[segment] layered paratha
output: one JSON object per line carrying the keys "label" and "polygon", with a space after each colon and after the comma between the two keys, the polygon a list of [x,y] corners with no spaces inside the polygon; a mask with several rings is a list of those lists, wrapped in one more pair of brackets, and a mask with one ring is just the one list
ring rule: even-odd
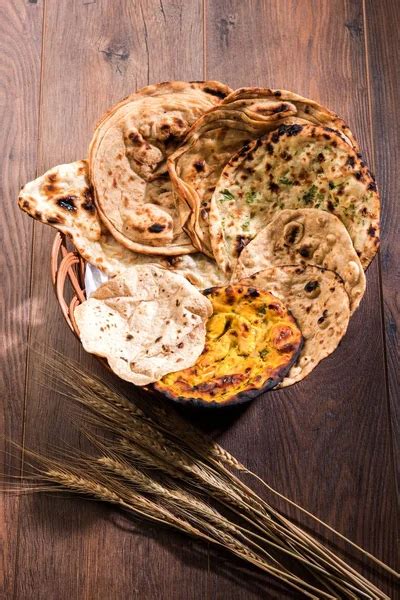
{"label": "layered paratha", "polygon": [[240,281],[241,285],[252,286],[256,288],[269,291],[282,300],[296,320],[303,335],[304,343],[299,356],[296,362],[278,387],[285,387],[293,384],[305,378],[317,365],[324,358],[331,354],[337,347],[346,332],[350,316],[349,298],[342,281],[338,275],[331,271],[310,265],[302,266],[291,266],[271,267]]}
{"label": "layered paratha", "polygon": [[291,124],[281,126],[269,135],[250,144],[235,155],[224,168],[211,200],[209,220],[211,240],[214,254],[219,265],[227,272],[232,270],[242,247],[270,222],[276,213],[283,209],[316,208],[327,211],[339,217],[346,227],[364,268],[370,263],[379,246],[379,227],[380,203],[375,181],[365,165],[352,148],[332,130],[312,125]]}
{"label": "layered paratha", "polygon": [[356,141],[348,128],[338,116],[317,103],[287,91],[262,88],[241,88],[224,99],[220,105],[212,109],[197,121],[188,133],[184,143],[167,161],[171,179],[181,201],[187,204],[180,209],[185,216],[186,228],[194,245],[204,252],[212,254],[211,243],[209,237],[209,208],[210,200],[223,168],[234,153],[246,144],[285,123],[291,125],[313,123],[336,129],[344,142],[358,149]]}
{"label": "layered paratha", "polygon": [[112,370],[123,379],[142,386],[158,380],[165,374],[193,365],[204,348],[206,330],[205,323],[212,313],[212,306],[209,300],[183,277],[150,264],[133,267],[99,287],[90,298],[76,308],[74,314],[83,346],[87,352],[106,358]]}
{"label": "layered paratha", "polygon": [[335,272],[341,277],[350,300],[351,313],[357,308],[364,294],[366,285],[365,275],[361,264],[348,233],[342,222],[335,216],[328,212],[317,209],[304,209],[294,210],[286,209],[277,213],[272,221],[264,228],[256,236],[243,250],[239,257],[234,276],[234,280],[240,280],[268,267],[284,265],[316,265]]}
{"label": "layered paratha", "polygon": [[279,99],[284,102],[288,102],[295,106],[296,110],[296,119],[304,124],[310,123],[334,129],[340,136],[346,142],[357,152],[359,152],[359,145],[352,132],[344,120],[331,110],[314,101],[287,90],[277,89],[273,90],[264,88],[254,87],[250,88],[240,88],[232,92],[226,100],[226,103],[240,102],[246,106],[248,102],[252,103],[255,99],[259,98],[265,100]]}
{"label": "layered paratha", "polygon": [[111,277],[121,273],[128,268],[135,265],[152,263],[175,272],[179,272],[200,289],[223,284],[226,280],[226,275],[219,269],[214,260],[200,253],[173,257],[139,254],[128,249],[117,241],[107,230],[98,215],[88,178],[87,161],[82,160],[52,168],[40,177],[26,184],[21,190],[18,201],[21,209],[37,220],[50,225],[66,234],[71,238],[76,249],[83,258]]}
{"label": "layered paratha", "polygon": [[149,86],[133,94],[110,110],[100,122],[94,134],[89,151],[89,170],[96,204],[101,218],[107,228],[117,240],[131,250],[148,254],[180,255],[195,251],[189,238],[182,228],[185,216],[180,213],[166,168],[166,159],[177,147],[192,124],[208,110],[220,103],[230,90],[227,86],[214,81],[185,83],[177,81]]}

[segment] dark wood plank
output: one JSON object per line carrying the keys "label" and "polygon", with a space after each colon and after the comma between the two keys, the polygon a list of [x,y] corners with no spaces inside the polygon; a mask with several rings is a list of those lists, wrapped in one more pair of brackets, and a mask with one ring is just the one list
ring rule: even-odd
{"label": "dark wood plank", "polygon": [[374,167],[381,190],[383,208],[382,221],[381,268],[384,309],[386,349],[392,426],[392,434],[397,472],[397,480],[398,492],[400,487],[400,404],[399,400],[400,378],[399,368],[400,360],[400,249],[399,241],[400,219],[399,203],[400,183],[397,173],[400,156],[398,140],[400,136],[400,122],[394,117],[400,93],[400,75],[398,66],[400,62],[400,37],[399,33],[400,13],[400,4],[395,0],[386,0],[379,3],[368,1],[365,4],[366,31],[369,61],[369,77],[371,96],[371,120],[374,154],[373,159]]}
{"label": "dark wood plank", "polygon": [[[184,2],[148,1],[137,3],[124,1],[62,2],[46,0],[43,53],[41,140],[39,156],[39,172],[55,164],[80,158],[85,155],[95,122],[110,105],[133,90],[148,83],[176,78],[201,79],[203,74],[203,39],[201,7],[196,1]],[[191,553],[191,541],[175,538],[167,531],[156,536],[146,526],[133,531],[112,511],[93,503],[41,497],[34,499],[24,499],[16,597],[21,600],[34,594],[35,599],[55,598],[59,600],[115,598],[119,600],[137,598],[206,598],[207,555]],[[36,223],[33,256],[32,296],[35,300],[31,316],[32,340],[57,349],[93,368],[95,364],[84,353],[64,323],[51,286],[48,265],[54,232]],[[73,432],[63,408],[63,400],[37,382],[37,356],[32,352],[29,357],[29,378],[26,435],[26,446],[46,452],[65,441],[74,447],[82,442]],[[185,565],[185,578],[181,577],[182,561]]]}
{"label": "dark wood plank", "polygon": [[[2,436],[20,443],[22,439],[24,411],[24,397],[26,374],[26,354],[29,324],[32,223],[17,210],[16,201],[20,185],[27,179],[35,176],[40,80],[41,37],[43,8],[41,4],[33,5],[17,0],[15,3],[0,3],[0,118],[2,125],[0,131],[0,189],[2,209],[1,245],[1,265],[2,271],[0,333],[1,344],[0,413],[0,429]],[[15,565],[18,550],[17,527],[19,512],[19,501],[16,496],[2,497],[0,502],[0,595],[5,598],[12,598],[15,576]],[[18,453],[1,438],[0,473],[9,474],[18,472],[19,464]]]}
{"label": "dark wood plank", "polygon": [[[259,474],[280,490],[389,563],[396,562],[396,506],[386,385],[378,260],[367,270],[368,290],[360,308],[352,319],[348,332],[339,349],[306,380],[292,388],[267,395],[252,404],[220,439],[223,443]],[[206,4],[206,73],[208,77],[226,80],[232,87],[253,84],[288,89],[318,99],[345,117],[358,137],[369,160],[372,155],[362,1],[341,0],[334,2],[283,0],[262,1],[246,2],[223,0]],[[259,597],[259,591],[234,587],[224,579],[215,576],[211,590],[215,598],[242,598]],[[392,42],[386,42],[387,62],[394,42],[395,22],[390,12],[385,19],[393,22]],[[387,115],[386,126],[392,125],[392,144],[397,136],[393,124],[394,105]],[[382,143],[379,160],[382,164],[391,147]],[[393,591],[391,584],[374,575],[375,581],[388,591]],[[392,295],[388,299],[390,311],[394,311],[396,298]],[[383,138],[378,120],[373,135]],[[378,25],[374,25],[374,36],[382,35]],[[390,87],[388,92],[395,99],[395,89]],[[271,598],[283,596],[270,590]],[[387,286],[392,272],[387,270]],[[398,198],[392,194],[393,207]]]}

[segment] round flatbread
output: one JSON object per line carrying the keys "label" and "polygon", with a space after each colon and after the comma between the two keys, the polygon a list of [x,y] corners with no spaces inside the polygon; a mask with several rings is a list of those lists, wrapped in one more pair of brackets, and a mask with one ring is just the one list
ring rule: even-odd
{"label": "round flatbread", "polygon": [[89,161],[90,179],[93,186],[95,201],[101,217],[107,228],[121,244],[136,252],[151,254],[179,255],[194,252],[190,239],[182,228],[185,217],[179,210],[166,167],[166,159],[179,145],[190,126],[209,109],[220,103],[230,90],[226,85],[212,81],[191,83],[175,81],[149,86],[133,94],[110,110],[100,122],[94,134],[89,151]]}
{"label": "round flatbread", "polygon": [[141,386],[157,381],[164,375],[193,365],[204,348],[206,330],[205,323],[212,313],[212,306],[209,300],[183,277],[151,265],[133,267],[99,287],[90,298],[75,308],[74,316],[79,329],[81,341],[86,351],[106,358],[112,370],[121,378]]}
{"label": "round flatbread", "polygon": [[271,267],[254,274],[248,278],[240,281],[240,284],[270,291],[284,302],[299,326],[303,336],[304,343],[297,361],[278,387],[287,387],[305,378],[317,365],[324,358],[330,355],[337,347],[346,332],[350,316],[349,298],[342,281],[336,273],[312,265],[302,266],[291,266]]}
{"label": "round flatbread", "polygon": [[188,133],[184,143],[168,160],[168,166],[170,177],[178,196],[181,213],[186,216],[185,227],[195,247],[212,256],[212,251],[208,228],[209,203],[216,184],[224,166],[231,156],[246,143],[277,126],[283,118],[295,115],[295,107],[287,103],[269,99],[255,101],[246,109],[223,103],[200,118]]}
{"label": "round flatbread", "polygon": [[264,138],[257,140],[236,154],[224,168],[211,200],[209,217],[210,233],[214,256],[223,270],[229,272],[233,270],[238,255],[244,244],[250,240],[269,223],[278,211],[288,208],[319,208],[337,216],[346,226],[364,268],[368,266],[379,246],[379,229],[380,201],[375,182],[368,169],[352,148],[333,129],[299,124],[284,124]]}
{"label": "round flatbread", "polygon": [[320,124],[338,131],[344,142],[358,149],[357,143],[349,129],[337,115],[313,101],[284,90],[273,90],[265,88],[240,88],[225,98],[220,105],[210,110],[196,122],[188,133],[184,143],[169,159],[168,164],[169,174],[180,199],[186,206],[181,207],[181,212],[187,214],[186,228],[195,246],[206,253],[213,254],[209,234],[209,216],[210,200],[223,168],[233,154],[244,145],[283,124]]}
{"label": "round flatbread", "polygon": [[207,323],[207,332],[205,349],[195,364],[184,370],[166,375],[155,385],[156,389],[170,398],[183,402],[189,402],[206,406],[219,406],[247,401],[276,386],[282,379],[295,361],[302,345],[302,335],[294,319],[283,302],[269,292],[241,284],[209,289],[205,292],[213,304],[213,314]]}
{"label": "round flatbread", "polygon": [[234,275],[234,280],[240,280],[268,267],[293,264],[320,266],[335,272],[341,277],[350,300],[351,313],[357,308],[363,296],[366,286],[365,275],[349,234],[342,222],[335,216],[325,211],[317,209],[306,209],[292,210],[288,209],[278,212],[273,220],[263,229],[256,236],[243,250],[240,254]]}
{"label": "round flatbread", "polygon": [[181,274],[197,287],[201,289],[224,284],[227,279],[214,260],[200,253],[173,257],[141,254],[131,251],[117,241],[108,231],[100,220],[93,198],[88,178],[87,161],[82,160],[52,168],[43,175],[25,185],[20,192],[18,202],[21,209],[35,219],[52,226],[70,237],[76,249],[85,260],[111,277],[121,273],[131,266],[151,263]]}
{"label": "round flatbread", "polygon": [[[354,148],[355,152],[359,152],[359,145],[350,129],[341,117],[329,109],[315,101],[297,94],[288,90],[278,89],[273,90],[264,88],[254,87],[250,88],[239,88],[231,93],[224,102],[231,104],[237,102],[246,106],[248,102],[252,103],[257,99],[269,100],[278,99],[284,102],[288,102],[295,106],[296,110],[296,121],[305,124],[312,124],[332,128],[339,134],[341,138]],[[285,124],[290,124],[290,121],[285,120]],[[293,125],[295,121],[291,121]]]}

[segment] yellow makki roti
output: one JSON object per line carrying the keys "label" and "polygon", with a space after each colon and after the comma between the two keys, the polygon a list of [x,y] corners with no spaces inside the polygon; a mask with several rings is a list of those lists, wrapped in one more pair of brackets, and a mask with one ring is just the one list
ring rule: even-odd
{"label": "yellow makki roti", "polygon": [[271,293],[252,287],[238,284],[211,288],[204,292],[213,305],[213,314],[207,323],[206,345],[203,352],[193,367],[165,375],[160,381],[154,384],[154,388],[171,399],[208,405],[224,405],[244,402],[277,385],[297,359],[303,343],[302,335],[293,317],[282,302]]}

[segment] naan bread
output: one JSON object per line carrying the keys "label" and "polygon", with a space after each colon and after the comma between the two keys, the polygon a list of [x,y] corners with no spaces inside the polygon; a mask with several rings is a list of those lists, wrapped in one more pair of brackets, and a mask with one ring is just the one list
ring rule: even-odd
{"label": "naan bread", "polygon": [[120,377],[137,385],[145,385],[159,380],[163,375],[192,366],[200,355],[204,347],[206,330],[205,323],[212,313],[212,306],[209,300],[203,295],[182,276],[169,272],[153,265],[141,265],[130,269],[104,284],[93,293],[90,298],[75,309],[74,316],[79,329],[81,341],[86,351],[106,358],[112,370]]}
{"label": "naan bread", "polygon": [[278,212],[273,220],[263,229],[256,236],[243,250],[239,257],[234,276],[234,280],[240,280],[268,267],[286,265],[316,265],[335,272],[343,279],[345,289],[349,297],[351,312],[355,311],[359,304],[365,291],[366,285],[365,275],[348,233],[342,222],[336,217],[328,212],[317,209],[306,209],[292,210],[288,209]]}
{"label": "naan bread", "polygon": [[82,160],[52,168],[43,175],[25,185],[21,190],[18,201],[20,208],[32,217],[57,229],[66,234],[71,238],[76,249],[83,258],[111,277],[121,273],[131,266],[152,263],[181,274],[200,289],[225,284],[226,276],[218,267],[214,260],[200,253],[173,257],[139,254],[128,249],[117,241],[106,229],[100,220],[93,200],[87,172],[87,161]]}
{"label": "naan bread", "polygon": [[160,265],[161,266],[185,277],[191,283],[199,289],[202,290],[217,286],[225,285],[228,281],[226,274],[220,270],[215,261],[202,253],[199,252],[191,255],[184,255],[177,257],[171,257],[165,258],[157,257]]}
{"label": "naan bread", "polygon": [[245,286],[253,286],[259,289],[268,290],[283,301],[295,319],[303,335],[304,343],[297,361],[278,387],[285,387],[304,379],[317,365],[324,358],[331,354],[336,348],[346,332],[350,316],[349,298],[342,281],[334,272],[311,265],[305,266],[289,266],[271,267],[254,274],[250,278],[239,281]]}
{"label": "naan bread", "polygon": [[236,101],[246,105],[246,101],[253,102],[256,98],[267,99],[278,99],[284,102],[288,102],[294,105],[296,109],[296,116],[295,120],[306,124],[310,123],[316,125],[333,128],[356,152],[359,152],[359,145],[353,134],[342,118],[332,111],[313,100],[306,98],[287,90],[272,90],[254,87],[255,88],[240,88],[231,93],[227,98],[226,102],[232,103]]}
{"label": "naan bread", "polygon": [[20,192],[18,200],[19,207],[35,219],[52,226],[69,236],[80,255],[92,264],[112,276],[124,269],[137,263],[137,257],[141,260],[141,256],[131,252],[117,242],[101,223],[93,200],[87,173],[87,161],[82,160],[67,164],[59,165],[51,169],[41,176],[25,185]]}
{"label": "naan bread", "polygon": [[94,134],[89,151],[89,169],[96,204],[102,220],[107,228],[118,241],[129,249],[140,253],[174,255],[190,253],[195,251],[187,235],[182,228],[184,221],[175,200],[175,195],[167,172],[166,159],[177,147],[192,124],[209,109],[220,103],[230,90],[227,86],[217,82],[170,82],[149,86],[133,94],[110,110],[100,122]]}
{"label": "naan bread", "polygon": [[349,129],[339,117],[327,109],[312,101],[287,91],[262,88],[241,88],[224,99],[220,105],[212,109],[197,121],[188,133],[184,143],[168,160],[169,174],[182,203],[181,214],[185,215],[186,228],[194,245],[205,253],[213,254],[209,237],[209,208],[210,200],[223,168],[232,155],[244,145],[285,123],[291,125],[313,123],[337,129],[344,140],[358,149],[357,144]]}
{"label": "naan bread", "polygon": [[329,128],[295,124],[281,126],[263,139],[258,139],[233,157],[225,167],[212,197],[209,219],[212,248],[218,264],[227,272],[232,270],[241,248],[269,223],[277,212],[286,208],[318,208],[331,212],[341,219],[348,231],[364,268],[368,266],[379,246],[379,229],[380,201],[374,180],[367,168],[351,147]]}
{"label": "naan bread", "polygon": [[225,164],[236,151],[251,140],[262,135],[279,124],[281,119],[295,114],[295,107],[277,100],[254,101],[247,110],[223,104],[210,111],[198,120],[189,132],[184,143],[168,160],[168,168],[171,180],[178,195],[185,228],[196,248],[212,256],[212,251],[208,228],[209,203],[216,184]]}

